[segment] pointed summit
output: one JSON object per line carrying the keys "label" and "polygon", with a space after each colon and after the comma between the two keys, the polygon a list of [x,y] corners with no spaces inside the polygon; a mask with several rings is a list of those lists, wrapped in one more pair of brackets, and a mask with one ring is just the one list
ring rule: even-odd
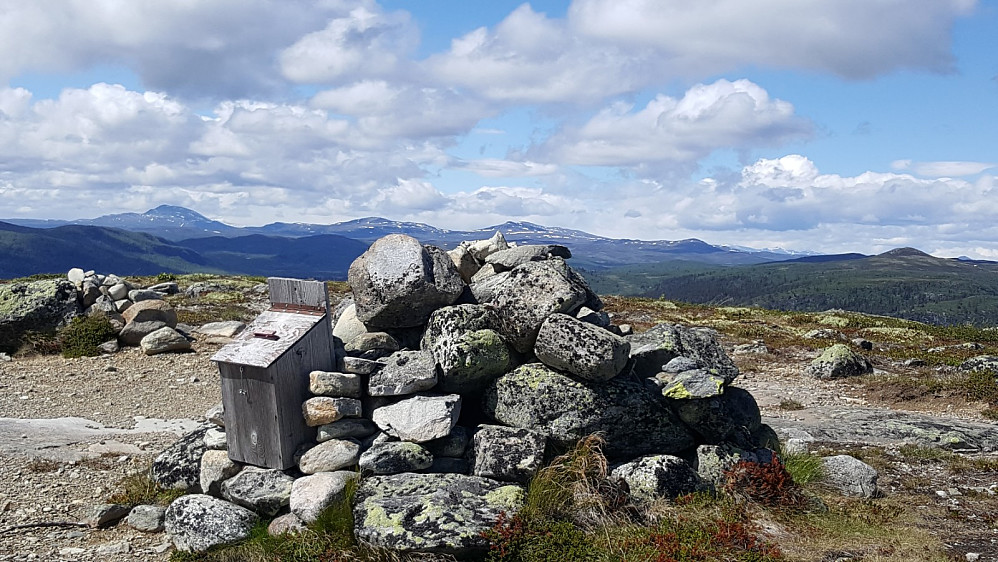
{"label": "pointed summit", "polygon": [[915,248],[909,247],[904,247],[900,248],[895,248],[879,255],[883,257],[933,257],[933,256]]}

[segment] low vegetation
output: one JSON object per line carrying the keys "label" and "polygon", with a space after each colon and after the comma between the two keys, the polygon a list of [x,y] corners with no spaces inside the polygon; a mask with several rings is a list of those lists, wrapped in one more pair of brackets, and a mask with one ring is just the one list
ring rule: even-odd
{"label": "low vegetation", "polygon": [[104,315],[76,316],[68,325],[59,332],[58,340],[63,356],[69,358],[88,356],[98,356],[101,352],[98,346],[104,343],[117,338],[117,330]]}

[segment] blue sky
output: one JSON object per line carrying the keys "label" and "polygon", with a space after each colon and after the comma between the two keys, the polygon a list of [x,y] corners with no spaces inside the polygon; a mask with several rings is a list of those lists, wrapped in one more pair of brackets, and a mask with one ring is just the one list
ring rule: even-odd
{"label": "blue sky", "polygon": [[477,228],[513,219],[574,228],[609,236],[654,239],[700,238],[712,243],[829,252],[874,252],[910,245],[938,255],[998,259],[998,33],[998,4],[972,0],[593,0],[471,3],[448,0],[292,0],[206,0],[195,3],[93,0],[0,1],[0,217],[73,219],[175,204],[235,225],[255,225],[278,221],[327,223],[374,215],[450,228]]}

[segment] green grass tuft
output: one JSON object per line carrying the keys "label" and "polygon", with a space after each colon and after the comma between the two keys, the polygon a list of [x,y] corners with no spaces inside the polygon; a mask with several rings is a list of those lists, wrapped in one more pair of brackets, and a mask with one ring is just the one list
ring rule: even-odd
{"label": "green grass tuft", "polygon": [[96,356],[100,354],[99,345],[116,338],[117,332],[109,320],[105,316],[99,315],[81,316],[75,317],[70,324],[60,331],[58,336],[63,356],[69,358],[74,358],[86,356]]}

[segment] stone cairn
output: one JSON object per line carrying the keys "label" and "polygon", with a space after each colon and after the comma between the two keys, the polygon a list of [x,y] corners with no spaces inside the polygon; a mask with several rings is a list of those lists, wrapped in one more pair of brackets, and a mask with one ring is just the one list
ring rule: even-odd
{"label": "stone cairn", "polygon": [[372,546],[463,555],[487,547],[482,532],[492,527],[502,511],[512,515],[522,504],[525,486],[547,458],[590,434],[602,434],[614,477],[624,483],[635,501],[668,498],[720,484],[724,470],[740,459],[768,462],[778,441],[774,431],[761,423],[760,411],[751,394],[732,385],[739,373],[710,330],[663,324],[637,335],[613,323],[583,278],[566,264],[571,252],[561,245],[509,245],[499,232],[492,239],[463,244],[449,253],[404,235],[390,235],[375,242],[348,270],[353,296],[339,305],[333,334],[340,351],[337,372],[311,372],[311,397],[301,407],[307,425],[317,428],[318,443],[302,447],[297,468],[286,471],[238,465],[225,452],[224,414],[219,407],[206,415],[214,423],[188,435],[156,458],[151,475],[159,485],[193,492],[174,501],[164,513],[166,531],[179,550],[198,551],[244,538],[260,517],[272,518],[271,533],[293,532],[316,519],[325,507],[344,498],[351,481],[357,481],[352,503],[356,537]]}
{"label": "stone cairn", "polygon": [[116,339],[106,342],[99,346],[104,353],[115,353],[123,346],[138,346],[148,355],[174,351],[183,351],[191,349],[190,339],[178,329],[177,313],[170,304],[163,300],[164,295],[177,293],[179,288],[176,282],[164,282],[145,288],[140,288],[113,274],[104,275],[74,267],[67,274],[68,281],[75,285],[79,310],[88,315],[102,314],[107,317],[118,333]]}

